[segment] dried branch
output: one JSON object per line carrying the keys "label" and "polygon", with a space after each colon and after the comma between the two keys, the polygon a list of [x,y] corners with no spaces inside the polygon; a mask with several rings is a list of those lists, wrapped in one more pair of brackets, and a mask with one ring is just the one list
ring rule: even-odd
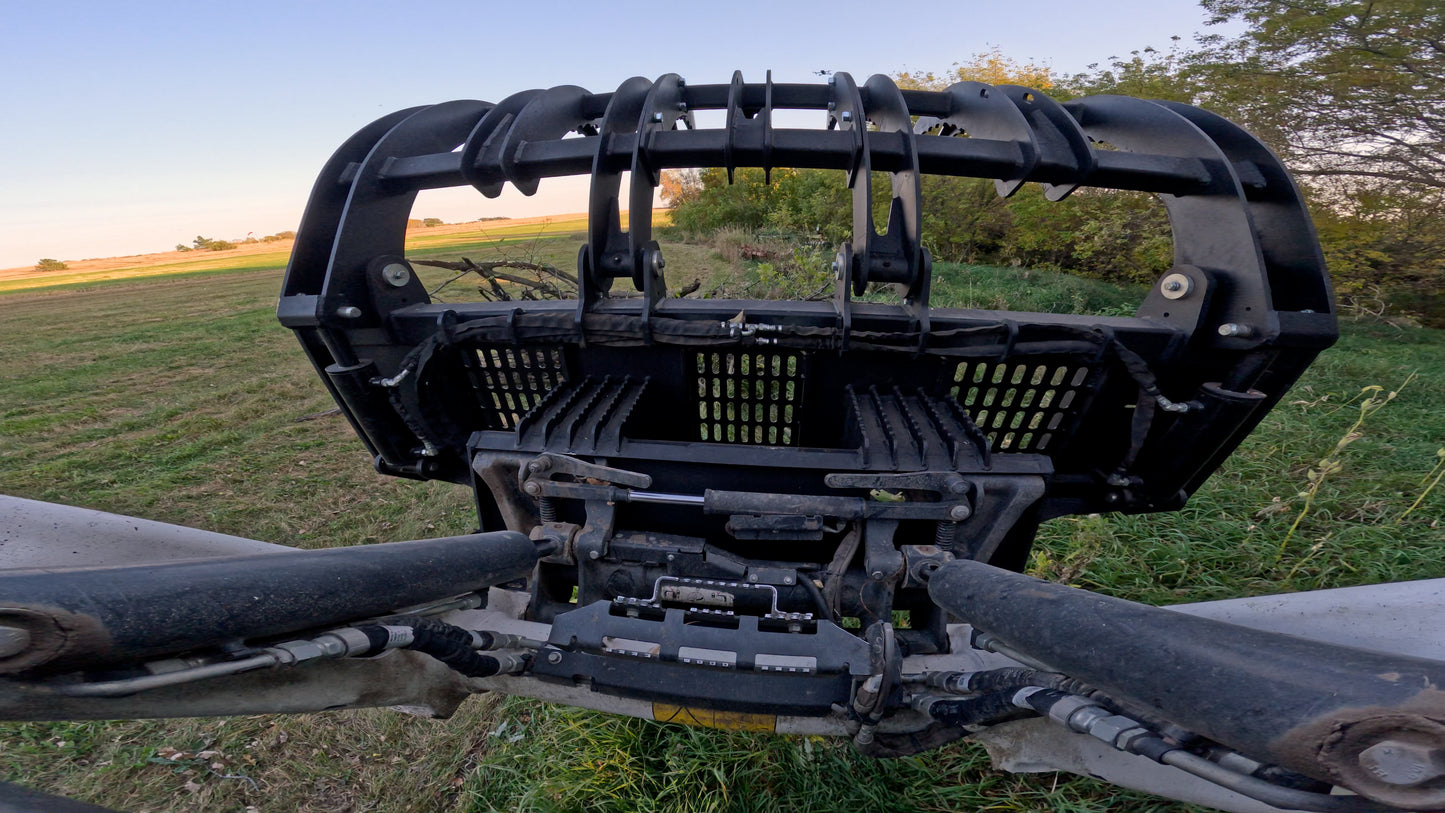
{"label": "dried branch", "polygon": [[[533,295],[521,297],[528,299],[549,298],[564,299],[564,292],[555,282],[541,279],[544,274],[576,287],[577,283],[576,277],[553,266],[525,261],[508,259],[478,263],[464,257],[459,261],[425,260],[413,260],[414,264],[451,270],[459,273],[438,286],[429,293],[433,296],[453,283],[469,274],[477,274],[487,283],[478,287],[479,292],[489,300],[511,301],[513,297],[500,285],[499,280],[521,285],[532,290]],[[539,275],[539,280],[498,271],[499,267],[531,271]]]}

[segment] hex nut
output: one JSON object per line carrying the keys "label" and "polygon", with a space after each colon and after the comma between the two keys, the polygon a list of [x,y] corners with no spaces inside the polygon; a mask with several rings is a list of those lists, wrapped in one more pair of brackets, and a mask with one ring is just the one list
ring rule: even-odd
{"label": "hex nut", "polygon": [[1089,735],[1113,745],[1124,735],[1140,728],[1137,722],[1129,718],[1116,715],[1112,715],[1094,721],[1089,728]]}

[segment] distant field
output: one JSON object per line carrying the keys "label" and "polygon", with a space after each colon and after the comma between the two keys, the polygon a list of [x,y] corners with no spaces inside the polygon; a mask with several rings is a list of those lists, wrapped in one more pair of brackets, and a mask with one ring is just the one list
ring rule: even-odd
{"label": "distant field", "polygon": [[[25,291],[72,288],[152,277],[207,275],[234,271],[285,268],[294,242],[285,240],[271,243],[244,244],[228,251],[175,251],[116,258],[67,261],[69,268],[61,271],[37,271],[32,267],[0,270],[0,295]],[[488,221],[410,229],[406,244],[409,255],[426,256],[435,252],[453,252],[474,250],[495,244],[585,234],[587,227],[585,214],[566,214],[555,216]],[[655,213],[656,222],[665,222],[666,212]],[[622,213],[623,227],[627,225],[627,213]]]}

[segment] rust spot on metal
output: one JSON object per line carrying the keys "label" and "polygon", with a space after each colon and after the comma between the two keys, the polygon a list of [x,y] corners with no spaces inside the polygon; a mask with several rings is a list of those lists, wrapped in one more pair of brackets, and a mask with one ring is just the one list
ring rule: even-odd
{"label": "rust spot on metal", "polygon": [[1445,692],[1432,688],[1425,688],[1400,705],[1335,709],[1282,735],[1271,744],[1280,763],[1300,768],[1314,767],[1306,771],[1322,779],[1353,788],[1376,800],[1411,809],[1445,810],[1445,776],[1410,787],[1381,781],[1361,763],[1360,755],[1365,749],[1386,740],[1415,743],[1428,748],[1445,749]]}

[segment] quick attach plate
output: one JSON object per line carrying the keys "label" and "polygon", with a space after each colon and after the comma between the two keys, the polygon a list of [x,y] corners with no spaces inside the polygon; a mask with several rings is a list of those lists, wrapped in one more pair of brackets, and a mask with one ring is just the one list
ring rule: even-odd
{"label": "quick attach plate", "polygon": [[834,703],[846,703],[851,696],[853,680],[869,676],[871,665],[868,643],[827,620],[802,622],[745,615],[729,616],[616,602],[600,601],[560,615],[554,620],[548,644],[534,661],[534,675],[576,683],[589,682],[594,691],[718,710],[813,716],[828,715]]}

